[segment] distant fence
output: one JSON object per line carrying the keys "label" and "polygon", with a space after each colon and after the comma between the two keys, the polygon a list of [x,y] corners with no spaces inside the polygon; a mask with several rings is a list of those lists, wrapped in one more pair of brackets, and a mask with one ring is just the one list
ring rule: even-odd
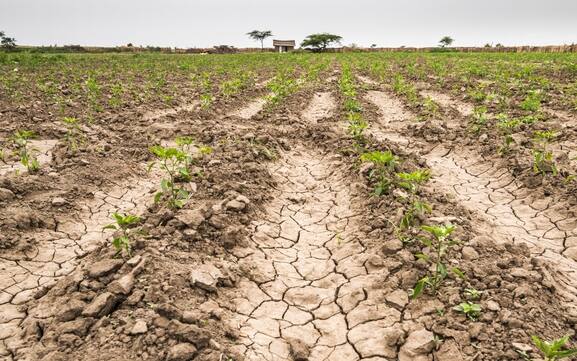
{"label": "distant fence", "polygon": [[[523,46],[507,47],[503,46],[481,47],[454,47],[446,48],[432,47],[418,48],[410,47],[388,48],[377,48],[361,49],[361,51],[379,52],[434,52],[445,51],[468,52],[514,52],[518,53],[531,52],[554,53],[562,53],[577,52],[577,44],[570,44],[572,45],[550,46]],[[356,51],[359,49],[343,47],[342,51]]]}
{"label": "distant fence", "polygon": [[[44,46],[40,47],[24,46],[18,46],[14,51],[26,51],[48,53],[60,53],[64,52],[85,53],[107,53],[111,52],[122,53],[133,53],[152,52],[185,54],[220,54],[243,53],[274,52],[274,48],[236,48],[232,46],[222,45],[209,48],[176,48],[123,46],[115,47],[88,47],[77,45],[68,45],[64,46]],[[570,45],[550,46],[525,46],[507,47],[503,46],[481,47],[452,47],[448,48],[432,47],[425,47],[421,48],[413,47],[401,47],[391,48],[387,47],[371,48],[350,47],[332,48],[325,50],[328,52],[463,52],[467,53],[478,52],[519,53],[531,52],[544,53],[572,53],[577,52],[577,44]],[[302,52],[302,49],[297,49],[296,52]]]}

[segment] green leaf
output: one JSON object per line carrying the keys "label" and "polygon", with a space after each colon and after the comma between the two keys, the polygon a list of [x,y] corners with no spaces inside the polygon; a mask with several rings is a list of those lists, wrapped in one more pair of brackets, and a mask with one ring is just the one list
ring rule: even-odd
{"label": "green leaf", "polygon": [[417,282],[411,292],[411,298],[414,299],[418,298],[422,293],[426,285],[429,281],[429,279],[428,277],[424,277]]}
{"label": "green leaf", "polygon": [[459,268],[455,267],[453,269],[452,267],[452,272],[460,278],[463,279],[465,279],[466,276],[465,275]]}
{"label": "green leaf", "polygon": [[415,254],[415,256],[417,259],[428,261],[429,261],[430,257],[427,255],[422,253],[419,253]]}
{"label": "green leaf", "polygon": [[117,228],[115,224],[109,224],[105,226],[101,229],[106,230],[108,229],[117,230]]}

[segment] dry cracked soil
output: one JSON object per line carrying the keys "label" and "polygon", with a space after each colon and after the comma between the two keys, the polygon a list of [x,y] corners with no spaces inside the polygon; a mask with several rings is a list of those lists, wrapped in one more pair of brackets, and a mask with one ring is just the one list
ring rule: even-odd
{"label": "dry cracked soil", "polygon": [[[347,132],[336,70],[305,86],[273,108],[268,106],[264,89],[254,89],[232,101],[216,102],[211,110],[201,109],[197,102],[163,111],[152,109],[134,115],[127,124],[102,122],[93,124],[86,137],[96,148],[68,157],[49,126],[31,146],[37,149],[41,170],[31,175],[16,161],[0,166],[0,201],[5,211],[0,217],[0,358],[8,360],[192,360],[401,361],[520,360],[539,356],[529,339],[532,334],[552,339],[577,332],[577,224],[575,201],[541,188],[528,188],[496,155],[488,156],[478,146],[422,137],[419,130],[434,121],[419,123],[409,107],[376,82],[359,74],[359,82],[367,86],[358,93],[368,123],[366,149],[393,150],[402,160],[399,172],[428,166],[433,177],[419,195],[434,208],[429,217],[417,220],[424,224],[454,223],[461,243],[448,250],[451,266],[460,268],[465,277],[449,276],[438,292],[411,299],[411,288],[431,268],[415,255],[432,251],[418,242],[402,243],[395,227],[408,203],[402,191],[375,197],[371,192],[370,170],[359,162]],[[146,171],[150,144],[170,144],[178,135],[193,135],[199,143],[212,147],[211,154],[192,153],[194,179],[186,185],[192,197],[183,209],[169,209],[151,201],[163,174]],[[133,213],[141,218],[130,255],[117,256],[109,244],[115,233],[105,229],[113,212]],[[422,94],[467,116],[472,106],[432,90]],[[468,318],[452,309],[466,299],[482,305],[480,316]],[[447,129],[459,129],[462,118],[443,120]],[[479,289],[479,298],[467,299],[465,289]],[[123,132],[130,143],[114,135]]]}

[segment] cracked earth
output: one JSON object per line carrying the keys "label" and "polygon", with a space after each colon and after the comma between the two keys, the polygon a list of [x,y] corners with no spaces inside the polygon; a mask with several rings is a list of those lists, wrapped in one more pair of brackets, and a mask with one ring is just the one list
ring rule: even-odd
{"label": "cracked earth", "polygon": [[[41,167],[44,163],[45,164],[50,162],[52,158],[52,151],[58,142],[58,140],[30,140],[28,147],[30,153],[35,156]],[[12,162],[0,163],[0,176],[15,172],[22,173],[27,171],[26,167],[18,161],[14,161]]]}
{"label": "cracked earth", "polygon": [[[136,179],[108,190],[94,192],[94,198],[82,205],[76,214],[70,214],[67,218],[57,219],[57,227],[53,230],[43,230],[34,234],[37,243],[23,252],[5,252],[0,258],[0,339],[2,343],[0,350],[10,348],[12,342],[20,342],[18,335],[21,321],[26,317],[26,313],[21,311],[19,306],[43,294],[44,290],[50,288],[61,278],[72,273],[78,266],[82,257],[107,241],[111,231],[103,231],[103,227],[112,222],[111,214],[118,211],[138,214],[142,212],[150,197],[149,190],[155,187],[157,182],[145,179]],[[6,355],[4,350],[0,355]]]}
{"label": "cracked earth", "polygon": [[383,302],[384,295],[372,285],[384,276],[378,261],[370,257],[359,236],[356,213],[350,208],[349,187],[338,174],[330,158],[319,156],[304,149],[299,149],[285,155],[274,172],[280,185],[276,198],[270,203],[264,220],[254,222],[250,248],[238,248],[233,251],[240,263],[255,270],[254,278],[241,281],[239,294],[232,299],[236,316],[233,323],[237,324],[241,334],[241,341],[237,348],[249,360],[286,360],[304,344],[310,351],[310,360],[379,360],[383,357],[394,357],[400,330],[393,325],[401,320],[401,312]]}
{"label": "cracked earth", "polygon": [[[476,226],[479,234],[486,235],[498,242],[509,241],[528,244],[533,255],[547,260],[555,269],[553,276],[558,291],[568,303],[574,303],[577,299],[577,216],[572,208],[565,200],[552,197],[545,197],[529,190],[518,181],[505,166],[484,160],[472,150],[447,148],[438,146],[424,156],[434,174],[430,187],[451,195],[480,219]],[[373,134],[377,137],[382,133],[384,138],[402,144],[417,143],[419,142],[402,135],[402,142],[394,138],[409,132],[401,130],[412,116],[402,108],[401,103],[384,92],[372,91],[367,95],[367,99],[378,107],[382,117]],[[454,106],[460,102],[445,97],[441,104]],[[438,94],[434,94],[435,100],[439,100]]]}

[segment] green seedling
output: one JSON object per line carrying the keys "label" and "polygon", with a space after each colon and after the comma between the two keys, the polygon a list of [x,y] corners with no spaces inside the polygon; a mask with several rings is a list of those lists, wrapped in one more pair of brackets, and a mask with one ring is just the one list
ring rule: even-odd
{"label": "green seedling", "polygon": [[116,212],[111,215],[115,221],[115,222],[104,227],[103,229],[110,229],[120,231],[120,235],[113,238],[112,243],[113,246],[116,250],[116,255],[120,254],[124,251],[129,257],[131,253],[131,241],[135,233],[131,230],[136,224],[140,222],[140,217],[128,214],[121,214]]}
{"label": "green seedling", "polygon": [[78,119],[74,117],[64,117],[62,121],[65,125],[67,129],[66,133],[65,138],[68,144],[69,148],[73,152],[77,151],[80,140],[81,131],[78,123],[79,123]]}
{"label": "green seedling", "polygon": [[483,291],[480,291],[473,288],[469,288],[465,289],[464,293],[467,299],[475,301],[480,299],[483,293]]}
{"label": "green seedling", "polygon": [[511,149],[511,146],[514,142],[512,135],[516,128],[520,125],[520,121],[517,119],[510,119],[504,114],[499,114],[497,117],[498,121],[497,125],[501,131],[503,138],[503,142],[498,152],[503,155],[509,153]]}
{"label": "green seedling", "polygon": [[533,112],[537,112],[540,110],[541,102],[541,96],[540,92],[536,91],[530,91],[524,100],[521,102],[520,107],[523,110]]}
{"label": "green seedling", "polygon": [[212,105],[214,100],[214,97],[210,94],[203,94],[200,96],[201,108],[205,110],[209,109]]}
{"label": "green seedling", "polygon": [[[190,196],[189,192],[183,188],[177,186],[177,180],[190,181],[191,177],[188,169],[189,155],[177,148],[167,147],[157,145],[150,148],[151,153],[156,157],[161,169],[165,174],[165,178],[161,179],[161,190],[155,194],[154,200],[156,204],[163,198],[167,199],[168,206],[172,208],[182,208],[186,203]],[[157,163],[154,162],[149,165],[149,171]]]}
{"label": "green seedling", "polygon": [[348,130],[349,134],[353,137],[357,146],[362,146],[365,142],[364,132],[368,126],[368,124],[362,117],[361,113],[352,113],[352,112],[348,114]]}
{"label": "green seedling", "polygon": [[434,117],[438,115],[439,111],[439,106],[432,98],[428,97],[426,97],[423,103],[423,106],[428,116]]}
{"label": "green seedling", "polygon": [[473,121],[471,127],[471,131],[477,134],[486,126],[488,120],[487,111],[487,107],[483,106],[479,106],[474,108],[473,115]]}
{"label": "green seedling", "polygon": [[399,159],[390,151],[374,151],[372,152],[363,153],[360,157],[361,161],[373,163],[375,167],[369,174],[370,178],[376,180],[376,184],[374,190],[375,195],[379,196],[388,192],[392,184],[390,177],[390,175],[394,170]]}
{"label": "green seedling", "polygon": [[548,149],[549,142],[557,136],[555,132],[551,131],[536,131],[534,134],[534,141],[536,148],[532,150],[533,160],[533,169],[535,173],[540,173],[544,175],[551,173],[555,176],[559,173],[554,160],[553,152]]}
{"label": "green seedling", "polygon": [[572,357],[577,355],[577,348],[566,349],[565,347],[569,339],[569,335],[556,340],[550,341],[545,341],[537,336],[532,336],[532,341],[542,354],[546,361],[554,361],[558,360]]}
{"label": "green seedling", "polygon": [[[450,237],[455,230],[455,226],[451,224],[439,226],[422,226],[421,229],[428,233],[429,237],[422,237],[421,241],[425,246],[430,248],[434,253],[434,259],[424,254],[418,254],[417,257],[431,263],[434,267],[432,273],[420,279],[415,286],[411,293],[413,299],[418,297],[427,287],[434,295],[444,280],[448,276],[448,272],[445,259],[447,251],[450,247],[458,242]],[[453,271],[459,278],[463,272],[454,269]]]}
{"label": "green seedling", "polygon": [[416,199],[412,201],[410,206],[408,210],[406,210],[400,222],[399,227],[402,230],[407,230],[415,224],[415,218],[423,216],[426,214],[431,213],[432,207],[427,203],[420,200]]}
{"label": "green seedling", "polygon": [[265,97],[266,102],[268,107],[272,107],[277,105],[283,99],[294,93],[298,88],[298,84],[296,79],[290,76],[289,72],[285,70],[281,73],[273,78],[267,85],[267,86],[271,93]]}
{"label": "green seedling", "polygon": [[23,130],[19,130],[15,132],[13,138],[13,142],[17,149],[17,153],[19,157],[21,163],[31,174],[39,170],[39,163],[35,155],[34,156],[35,149],[30,147],[30,140],[35,137],[34,131]]}
{"label": "green seedling", "polygon": [[398,180],[398,185],[413,194],[417,193],[420,185],[421,185],[431,179],[430,169],[422,169],[424,170],[419,170],[409,173],[402,172],[400,173],[396,173]]}
{"label": "green seedling", "polygon": [[112,108],[116,108],[120,107],[123,103],[122,98],[124,91],[122,83],[117,83],[112,85],[110,90],[111,92],[111,96],[108,102],[109,104]]}
{"label": "green seedling", "polygon": [[463,313],[468,318],[472,320],[476,320],[479,316],[482,310],[481,306],[478,304],[473,303],[469,302],[464,302],[454,307],[453,310]]}

